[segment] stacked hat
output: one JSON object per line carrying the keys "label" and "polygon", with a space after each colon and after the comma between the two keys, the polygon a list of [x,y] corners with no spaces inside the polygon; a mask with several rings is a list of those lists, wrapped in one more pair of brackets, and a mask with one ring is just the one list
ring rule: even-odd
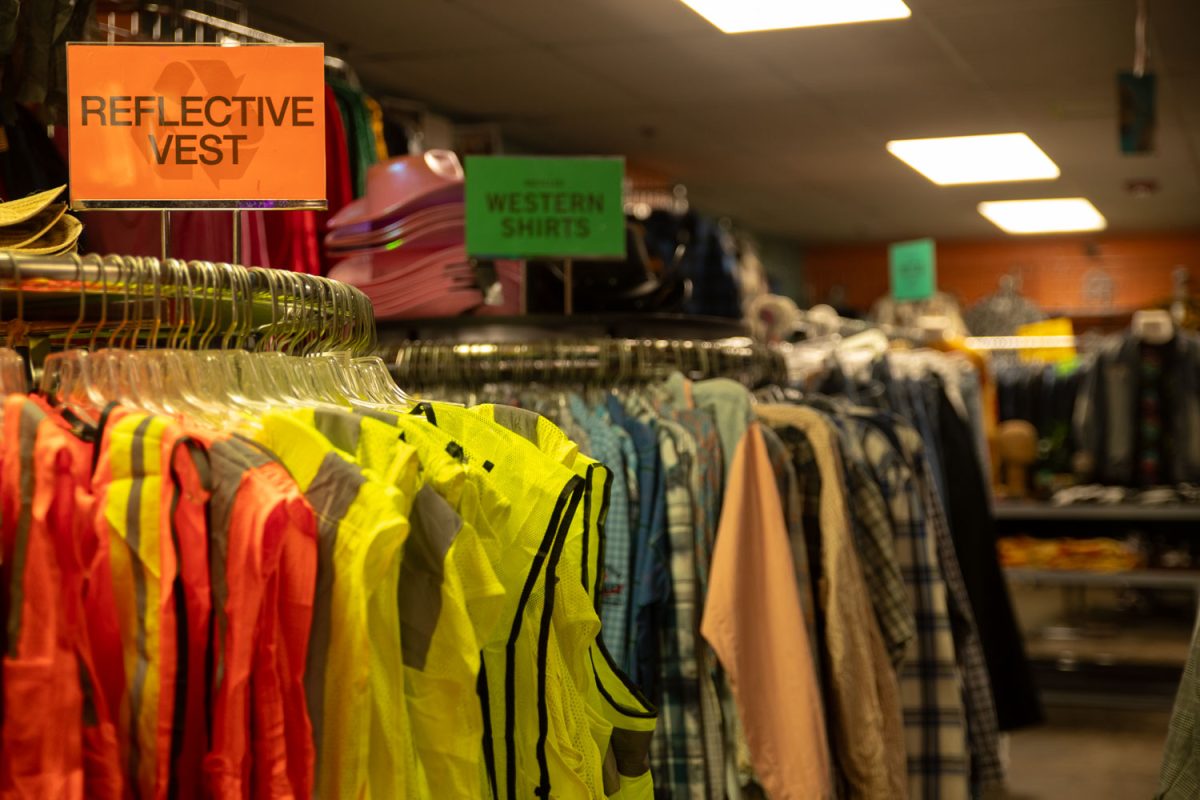
{"label": "stacked hat", "polygon": [[331,259],[337,261],[328,276],[360,288],[373,301],[377,319],[394,319],[457,315],[483,305],[485,299],[466,253],[463,169],[456,155],[448,150],[432,150],[423,154],[399,157],[372,166],[368,173],[366,195],[343,208],[330,220],[324,248]]}
{"label": "stacked hat", "polygon": [[59,255],[75,253],[83,225],[79,220],[66,212],[67,206],[66,202],[55,202],[66,187],[59,187],[0,204],[0,250],[25,255]]}

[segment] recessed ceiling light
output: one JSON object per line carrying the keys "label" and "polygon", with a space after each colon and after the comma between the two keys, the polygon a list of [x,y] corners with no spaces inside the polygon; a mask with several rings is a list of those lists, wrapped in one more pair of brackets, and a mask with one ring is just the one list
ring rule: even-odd
{"label": "recessed ceiling light", "polygon": [[952,185],[1014,181],[1055,179],[1061,174],[1058,166],[1024,133],[998,134],[888,141],[887,150],[938,185]]}
{"label": "recessed ceiling light", "polygon": [[903,0],[681,0],[722,31],[729,34],[738,33],[909,18],[912,13]]}
{"label": "recessed ceiling light", "polygon": [[1093,231],[1104,230],[1107,226],[1107,221],[1097,208],[1087,199],[1081,197],[1065,198],[981,202],[978,207],[979,212],[1003,231],[1013,234],[1028,234]]}

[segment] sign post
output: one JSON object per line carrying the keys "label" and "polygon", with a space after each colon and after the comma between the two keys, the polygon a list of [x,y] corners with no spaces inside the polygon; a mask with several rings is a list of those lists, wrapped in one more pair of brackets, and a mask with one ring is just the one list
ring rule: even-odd
{"label": "sign post", "polygon": [[170,210],[233,210],[235,246],[239,244],[238,216],[243,209],[326,209],[323,45],[223,45],[152,43],[120,45],[72,43],[67,45],[70,207],[85,210],[132,209],[161,211],[164,255],[168,248]]}
{"label": "sign post", "polygon": [[564,312],[569,315],[573,312],[574,259],[622,259],[627,255],[623,202],[624,159],[588,157],[576,158],[474,156],[466,158],[466,243],[468,256],[486,258],[563,259]]}

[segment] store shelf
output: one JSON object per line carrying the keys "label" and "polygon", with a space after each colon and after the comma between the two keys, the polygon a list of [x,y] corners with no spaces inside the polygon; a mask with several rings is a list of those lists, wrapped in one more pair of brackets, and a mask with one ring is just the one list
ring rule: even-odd
{"label": "store shelf", "polygon": [[1071,671],[1084,665],[1105,667],[1140,664],[1182,668],[1190,652],[1190,638],[1187,629],[1170,635],[1156,630],[1147,635],[1138,631],[1121,632],[1118,636],[1090,637],[1085,635],[1072,639],[1057,639],[1035,634],[1025,639],[1026,654],[1036,661],[1052,664],[1061,671]]}
{"label": "store shelf", "polygon": [[1200,570],[1139,569],[1116,572],[1094,572],[1078,570],[1060,570],[1011,567],[1004,570],[1008,578],[1014,582],[1038,586],[1075,586],[1105,588],[1133,588],[1188,589],[1200,593]]}
{"label": "store shelf", "polygon": [[998,522],[1112,522],[1179,523],[1195,522],[1200,523],[1200,504],[1186,505],[1164,505],[1160,506],[1132,504],[1106,505],[1073,505],[1059,506],[1048,503],[1021,501],[1003,501],[996,504],[995,517]]}

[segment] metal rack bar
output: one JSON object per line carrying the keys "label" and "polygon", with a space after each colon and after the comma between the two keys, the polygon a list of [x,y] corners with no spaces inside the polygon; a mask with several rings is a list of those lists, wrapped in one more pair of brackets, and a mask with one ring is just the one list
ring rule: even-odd
{"label": "metal rack bar", "polygon": [[659,379],[677,371],[695,379],[738,376],[746,383],[780,382],[786,378],[786,366],[778,351],[744,337],[709,341],[674,339],[629,339],[613,338],[575,339],[551,338],[521,343],[465,343],[410,341],[385,351],[385,360],[393,360],[392,373],[403,386],[463,386],[510,382],[604,383],[608,385]]}

